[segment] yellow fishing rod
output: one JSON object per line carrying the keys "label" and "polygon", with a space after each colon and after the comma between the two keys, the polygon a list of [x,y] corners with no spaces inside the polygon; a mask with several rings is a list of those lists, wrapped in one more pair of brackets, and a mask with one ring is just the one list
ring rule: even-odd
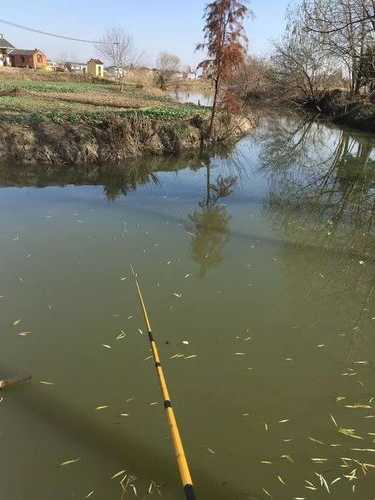
{"label": "yellow fishing rod", "polygon": [[186,499],[189,500],[196,500],[192,479],[177,423],[170,396],[165,376],[162,368],[159,354],[156,342],[153,335],[149,318],[137,276],[134,270],[133,266],[131,266],[132,273],[134,277],[140,303],[148,333],[150,343],[154,361],[164,403],[165,410],[174,449],[177,461],[178,468]]}

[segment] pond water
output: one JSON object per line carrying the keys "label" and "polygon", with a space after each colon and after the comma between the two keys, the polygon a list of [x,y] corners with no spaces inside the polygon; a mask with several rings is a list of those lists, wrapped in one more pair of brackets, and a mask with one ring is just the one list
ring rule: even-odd
{"label": "pond water", "polygon": [[194,104],[202,106],[212,106],[213,102],[213,97],[211,93],[203,94],[205,93],[195,91],[183,90],[177,88],[169,94],[172,97],[178,101],[185,104],[188,103]]}
{"label": "pond water", "polygon": [[129,267],[131,263],[138,271],[168,379],[199,499],[210,500],[319,499],[323,498],[373,500],[375,488],[375,372],[374,368],[375,336],[374,277],[375,143],[372,138],[290,116],[263,117],[256,132],[238,143],[233,150],[201,158],[153,159],[131,163],[124,169],[89,169],[65,168],[59,173],[52,169],[0,166],[0,320],[2,336],[1,375],[32,373],[33,381],[4,392],[1,402],[1,500],[114,499],[153,496],[169,500],[183,498],[147,340]]}

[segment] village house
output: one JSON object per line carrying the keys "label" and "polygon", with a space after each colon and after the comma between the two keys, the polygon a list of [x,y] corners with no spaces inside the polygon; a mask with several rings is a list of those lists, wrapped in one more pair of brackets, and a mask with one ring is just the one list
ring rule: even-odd
{"label": "village house", "polygon": [[126,70],[123,68],[116,66],[110,66],[105,68],[105,71],[108,75],[118,79],[120,79],[124,77],[126,73]]}
{"label": "village house", "polygon": [[87,65],[86,63],[72,62],[65,62],[65,65],[64,65],[67,71],[74,73],[78,73],[85,74],[87,71]]}
{"label": "village house", "polygon": [[12,50],[14,50],[14,46],[4,38],[3,34],[0,34],[0,66],[10,66],[11,64],[10,58],[9,55]]}
{"label": "village house", "polygon": [[10,60],[13,67],[27,68],[36,69],[47,69],[48,65],[48,61],[46,56],[43,52],[38,49],[31,50],[19,49],[13,49],[9,54]]}
{"label": "village house", "polygon": [[87,73],[90,75],[94,77],[101,78],[104,76],[104,63],[98,59],[90,59],[87,64]]}

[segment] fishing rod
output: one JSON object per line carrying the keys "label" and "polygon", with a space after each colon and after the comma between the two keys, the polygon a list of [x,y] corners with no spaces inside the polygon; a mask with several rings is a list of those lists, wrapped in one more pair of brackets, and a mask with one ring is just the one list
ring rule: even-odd
{"label": "fishing rod", "polygon": [[134,277],[141,307],[147,329],[153,357],[164,403],[165,410],[174,449],[177,461],[178,468],[186,499],[187,500],[194,500],[196,499],[192,480],[180,433],[178,427],[169,392],[165,376],[162,367],[156,341],[154,339],[149,318],[137,276],[134,270],[133,266],[131,266],[132,273]]}

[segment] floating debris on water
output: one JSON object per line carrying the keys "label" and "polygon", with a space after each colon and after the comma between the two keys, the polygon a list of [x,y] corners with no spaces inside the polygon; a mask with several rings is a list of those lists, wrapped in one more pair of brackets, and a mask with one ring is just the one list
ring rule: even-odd
{"label": "floating debris on water", "polygon": [[122,470],[114,474],[111,478],[113,480],[125,474],[126,472],[126,470]]}
{"label": "floating debris on water", "polygon": [[60,466],[65,466],[70,465],[76,463],[80,461],[80,458],[75,458],[77,459],[69,459],[60,463]]}

